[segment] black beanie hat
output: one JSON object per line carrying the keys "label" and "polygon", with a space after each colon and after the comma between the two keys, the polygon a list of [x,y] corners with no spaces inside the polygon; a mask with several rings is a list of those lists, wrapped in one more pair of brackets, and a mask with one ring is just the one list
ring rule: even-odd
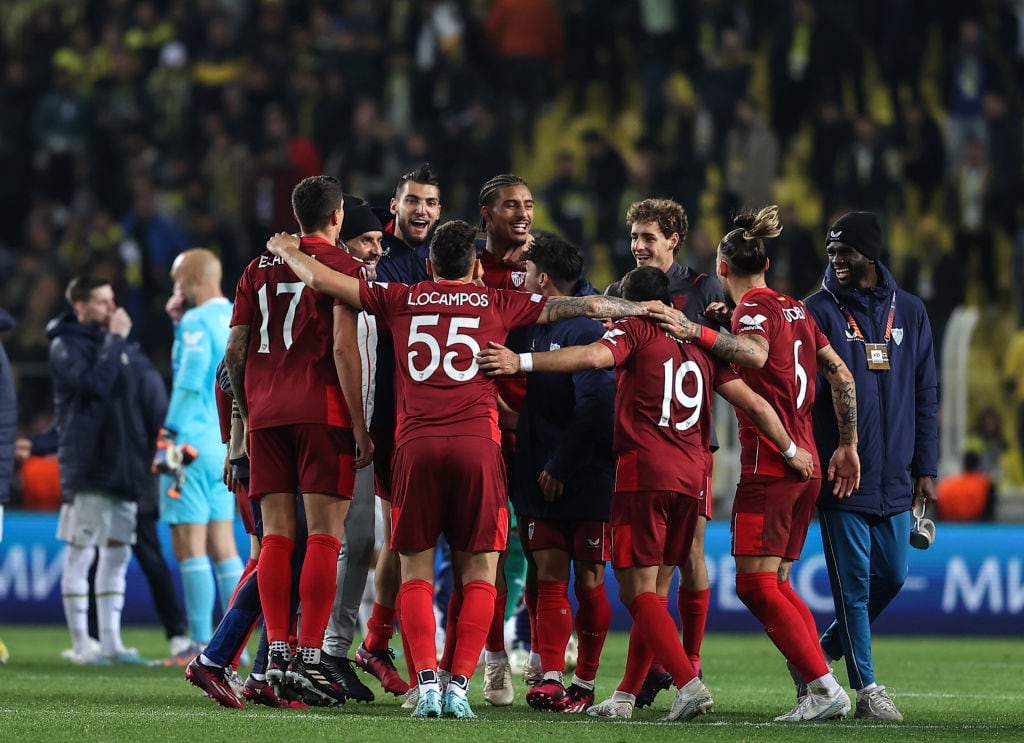
{"label": "black beanie hat", "polygon": [[346,241],[370,231],[382,231],[383,227],[380,221],[365,201],[360,198],[345,194],[344,199],[344,219],[340,236],[342,241]]}
{"label": "black beanie hat", "polygon": [[880,257],[882,245],[880,224],[875,213],[865,211],[849,212],[837,219],[829,231],[826,241],[826,245],[833,242],[839,242],[849,245],[865,256],[873,261],[877,261]]}

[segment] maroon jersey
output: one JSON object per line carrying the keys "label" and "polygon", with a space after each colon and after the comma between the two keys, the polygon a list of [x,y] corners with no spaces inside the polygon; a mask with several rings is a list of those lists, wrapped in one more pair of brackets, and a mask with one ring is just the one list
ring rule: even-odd
{"label": "maroon jersey", "polygon": [[[768,401],[797,445],[809,451],[814,458],[816,475],[821,476],[813,434],[812,415],[817,369],[817,352],[830,344],[801,302],[763,286],[747,292],[734,310],[732,316],[732,332],[736,335],[758,335],[768,340],[770,350],[765,366],[760,369],[740,369],[740,375],[749,386]],[[741,448],[742,473],[775,476],[791,476],[777,447],[760,434],[747,415],[737,410]]]}
{"label": "maroon jersey", "polygon": [[504,291],[451,281],[427,281],[412,285],[369,282],[360,287],[360,300],[365,310],[384,319],[391,329],[396,361],[396,448],[409,439],[426,436],[475,435],[500,443],[494,381],[479,372],[475,354],[491,340],[503,341],[511,328],[534,324],[546,303],[546,298],[535,294]]}
{"label": "maroon jersey", "polygon": [[486,287],[522,291],[526,275],[525,268],[504,264],[485,249],[478,252],[478,256],[484,269],[483,282]]}
{"label": "maroon jersey", "polygon": [[[246,325],[250,327],[250,340],[245,370],[245,391],[248,404],[250,430],[303,423],[316,423],[350,428],[352,424],[340,387],[333,354],[333,298],[311,289],[301,282],[283,260],[264,251],[247,266],[237,286],[231,326]],[[363,265],[341,249],[320,238],[302,237],[300,250],[336,271],[355,277],[360,277]]]}
{"label": "maroon jersey", "polygon": [[617,459],[615,492],[670,491],[698,497],[705,486],[710,457],[709,448],[712,423],[712,393],[714,388],[737,377],[730,369],[693,344],[677,341],[652,322],[641,318],[626,318],[615,324],[600,341],[611,350],[616,362],[616,381],[614,447]]}

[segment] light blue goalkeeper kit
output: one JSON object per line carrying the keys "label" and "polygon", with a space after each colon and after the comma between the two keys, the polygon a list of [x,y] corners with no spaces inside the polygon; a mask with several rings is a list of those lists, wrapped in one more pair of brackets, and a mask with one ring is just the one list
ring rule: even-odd
{"label": "light blue goalkeeper kit", "polygon": [[[170,402],[164,427],[176,433],[175,441],[179,444],[190,444],[198,453],[197,459],[187,466],[179,496],[172,497],[170,477],[161,477],[161,519],[170,524],[206,524],[212,521],[232,521],[235,516],[235,497],[223,483],[222,478],[226,447],[221,438],[215,393],[217,365],[224,357],[233,305],[225,298],[219,296],[185,312],[176,329],[172,355],[173,378]],[[204,645],[211,637],[214,599],[218,592],[224,611],[242,570],[241,560],[236,557],[211,566],[208,555],[182,560],[180,565],[191,639]]]}

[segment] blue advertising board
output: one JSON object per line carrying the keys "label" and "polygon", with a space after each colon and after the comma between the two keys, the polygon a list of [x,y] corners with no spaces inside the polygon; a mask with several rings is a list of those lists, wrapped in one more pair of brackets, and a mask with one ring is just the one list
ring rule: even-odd
{"label": "blue advertising board", "polygon": [[[939,523],[936,543],[927,551],[910,550],[910,572],[903,590],[876,623],[877,632],[908,634],[1024,635],[1024,525],[956,525]],[[8,513],[5,519],[4,541],[0,543],[0,623],[64,623],[59,585],[65,544],[55,539],[57,518],[51,514]],[[713,522],[706,531],[706,556],[712,588],[708,627],[713,632],[760,631],[760,627],[736,596],[727,523]],[[834,617],[827,575],[816,523],[810,530],[803,558],[795,565],[791,582],[811,609],[822,627]],[[158,624],[149,589],[134,559],[129,570],[124,620],[126,624]],[[627,630],[632,619],[617,599],[617,585],[609,569],[608,592],[613,608],[612,629]],[[179,580],[166,527],[161,525],[161,536],[175,579]],[[249,541],[239,525],[236,533],[240,549],[245,550]]]}

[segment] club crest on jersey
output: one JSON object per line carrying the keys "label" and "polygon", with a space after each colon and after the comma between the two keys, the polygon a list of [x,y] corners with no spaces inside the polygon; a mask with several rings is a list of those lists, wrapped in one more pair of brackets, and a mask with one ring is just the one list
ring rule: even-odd
{"label": "club crest on jersey", "polygon": [[767,317],[760,313],[755,315],[745,315],[739,318],[739,323],[745,329],[753,329],[764,330],[763,324],[767,319]]}
{"label": "club crest on jersey", "polygon": [[553,351],[555,350],[559,350],[561,347],[560,343],[552,342],[550,345],[549,350]]}
{"label": "club crest on jersey", "polygon": [[511,272],[511,278],[512,282],[516,287],[520,287],[524,284],[525,280],[525,272],[513,271],[515,272]]}
{"label": "club crest on jersey", "polygon": [[892,328],[892,337],[897,346],[901,345],[904,335],[904,330],[901,328]]}

